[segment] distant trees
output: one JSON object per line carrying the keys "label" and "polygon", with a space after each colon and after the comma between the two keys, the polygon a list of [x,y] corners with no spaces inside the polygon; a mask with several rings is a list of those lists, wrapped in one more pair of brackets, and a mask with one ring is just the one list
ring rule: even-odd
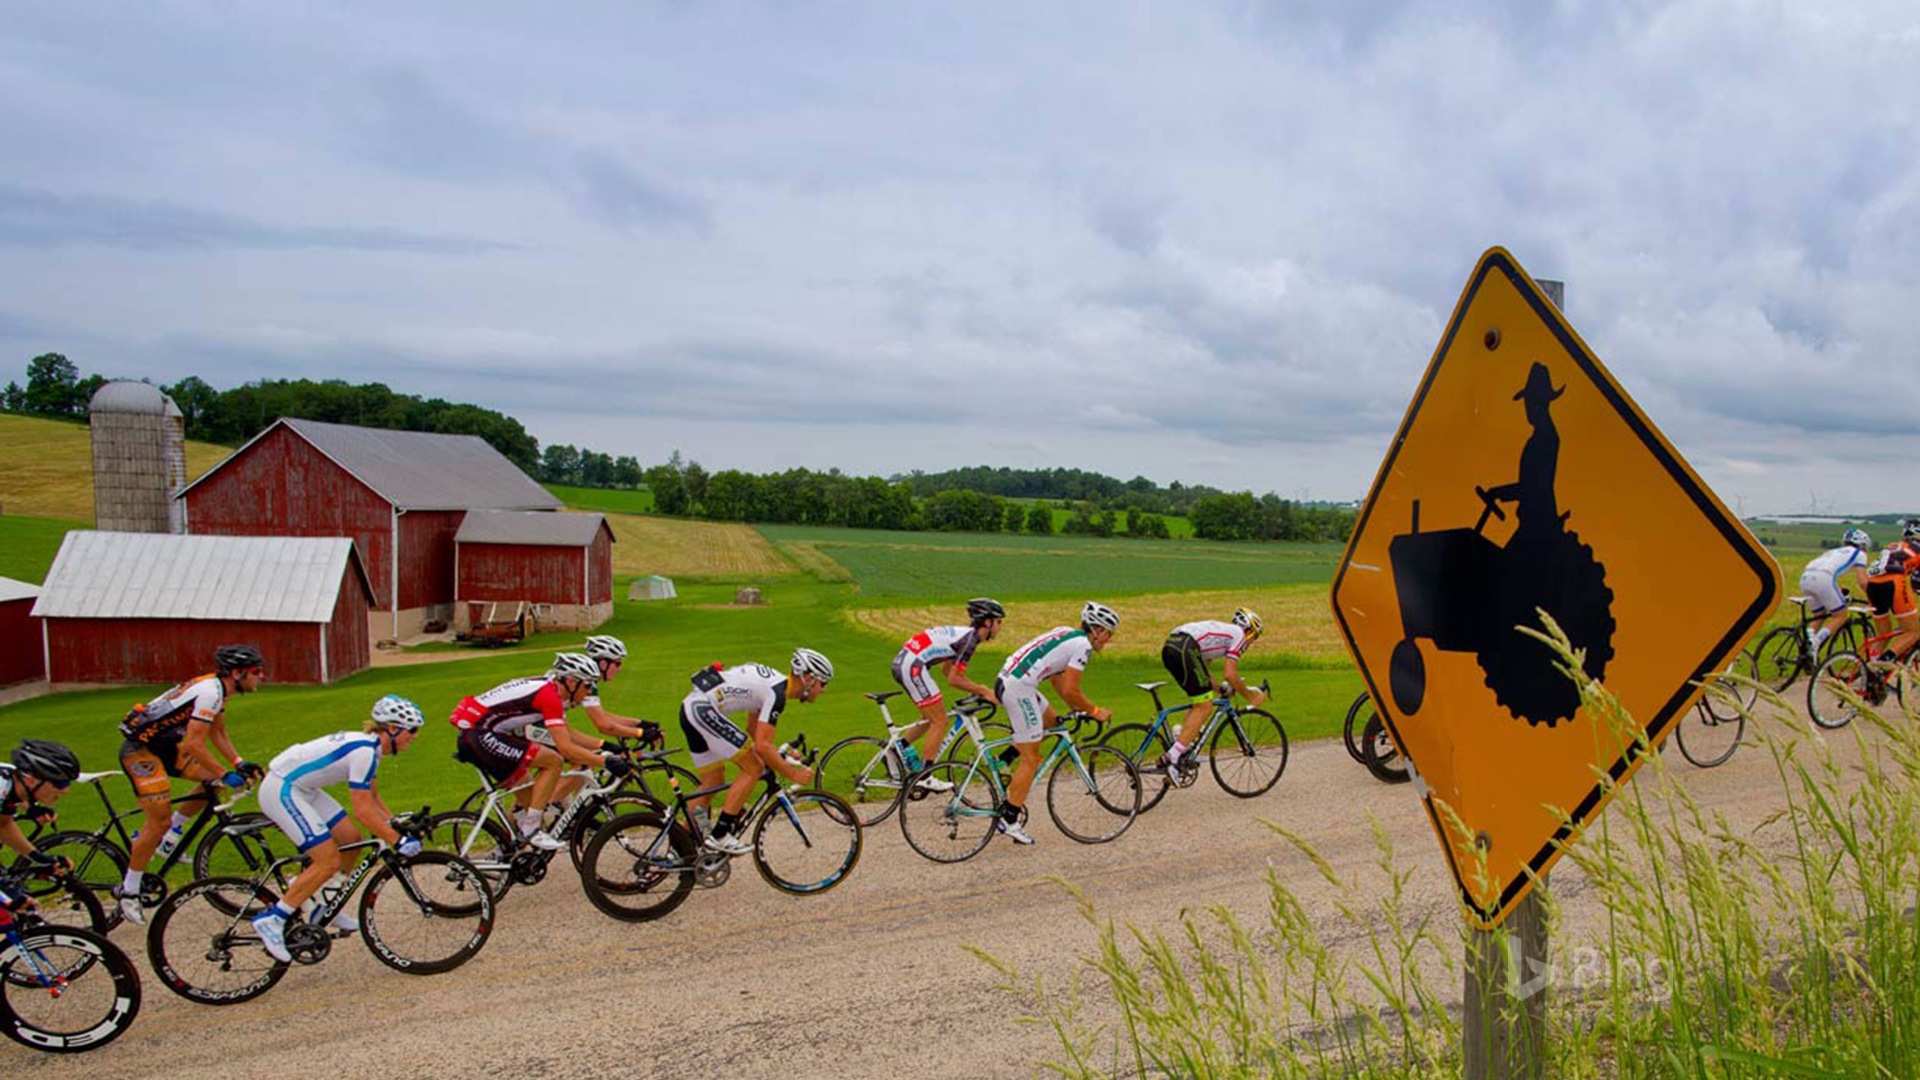
{"label": "distant trees", "polygon": [[1269,493],[1257,499],[1248,491],[1229,495],[1210,496],[1196,501],[1188,514],[1197,538],[1221,540],[1286,540],[1343,543],[1350,535],[1355,519],[1353,511],[1340,507],[1298,504]]}

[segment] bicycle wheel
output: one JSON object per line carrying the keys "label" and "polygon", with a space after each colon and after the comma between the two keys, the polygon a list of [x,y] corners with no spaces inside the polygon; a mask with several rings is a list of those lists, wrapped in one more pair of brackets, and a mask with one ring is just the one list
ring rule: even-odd
{"label": "bicycle wheel", "polygon": [[863,845],[864,830],[854,809],[841,797],[824,791],[804,790],[778,795],[756,821],[752,837],[752,859],[764,881],[783,892],[801,895],[825,893],[844,881],[858,864]]}
{"label": "bicycle wheel", "polygon": [[615,817],[641,810],[663,812],[664,807],[642,789],[624,787],[612,793],[596,797],[591,805],[581,808],[567,836],[569,855],[577,872],[582,867],[586,845],[598,830]]}
{"label": "bicycle wheel", "polygon": [[[82,929],[105,935],[113,925],[100,898],[92,889],[69,875],[69,877],[26,882],[27,890],[35,902],[34,914],[44,923],[61,927]],[[117,913],[117,903],[112,906]]]}
{"label": "bicycle wheel", "polygon": [[1814,723],[1822,728],[1835,729],[1848,725],[1858,713],[1862,701],[1869,707],[1877,707],[1885,701],[1887,684],[1872,672],[1867,661],[1857,653],[1836,653],[1821,664],[1810,681],[1808,692],[1809,714]]}
{"label": "bicycle wheel", "polygon": [[1758,676],[1765,685],[1774,691],[1783,692],[1793,685],[1810,665],[1807,653],[1807,643],[1802,631],[1797,626],[1780,626],[1764,635],[1754,650],[1754,655]]}
{"label": "bicycle wheel", "polygon": [[1137,769],[1125,754],[1109,746],[1097,744],[1076,749],[1082,762],[1077,766],[1071,756],[1057,763],[1048,777],[1046,797],[1049,814],[1062,833],[1079,842],[1090,844],[1112,841],[1127,830],[1138,815],[1142,798],[1142,783]]}
{"label": "bicycle wheel", "polygon": [[58,1053],[80,1052],[108,1044],[128,1029],[139,1013],[142,986],[135,962],[102,934],[80,928],[40,924],[0,940],[0,1034],[32,1049]]}
{"label": "bicycle wheel", "polygon": [[1368,719],[1361,737],[1364,764],[1377,781],[1388,784],[1406,783],[1413,778],[1408,762],[1377,713]]}
{"label": "bicycle wheel", "polygon": [[661,918],[683,904],[695,887],[696,843],[680,824],[670,822],[656,810],[639,810],[612,818],[590,838],[583,853],[580,875],[584,892],[591,903],[603,913],[620,921],[643,922]]}
{"label": "bicycle wheel", "polygon": [[251,1000],[267,991],[285,975],[287,965],[268,956],[249,920],[274,904],[276,895],[246,879],[212,878],[195,881],[170,895],[150,916],[146,947],[152,968],[169,990],[200,1004],[225,1005]]}
{"label": "bicycle wheel", "polygon": [[1853,614],[1821,645],[1821,660],[1837,652],[1861,652],[1866,637],[1872,633],[1871,620],[1862,615]]}
{"label": "bicycle wheel", "polygon": [[[632,781],[662,809],[671,806],[678,794],[689,796],[701,787],[698,775],[691,770],[663,759],[656,758],[636,762]],[[677,793],[674,786],[676,782],[679,788]]]}
{"label": "bicycle wheel", "polygon": [[861,825],[867,827],[878,825],[892,815],[899,804],[903,782],[894,774],[902,767],[897,760],[889,760],[885,741],[871,736],[854,736],[836,743],[821,756],[813,781],[816,788],[834,793],[851,806]]}
{"label": "bicycle wheel", "polygon": [[1674,738],[1683,756],[1696,767],[1711,768],[1727,761],[1738,747],[1745,725],[1745,716],[1736,711],[1724,718],[1708,708],[1704,698],[1693,708],[1688,710],[1675,725]]}
{"label": "bicycle wheel", "polygon": [[1278,719],[1263,709],[1247,708],[1228,718],[1217,727],[1208,747],[1210,767],[1220,787],[1236,797],[1253,798],[1270,790],[1284,772],[1288,759],[1288,739]]}
{"label": "bicycle wheel", "polygon": [[[283,833],[262,813],[251,812],[233,815],[230,824],[211,827],[195,847],[191,862],[194,878],[225,877],[256,879],[279,858],[294,854]],[[284,890],[297,866],[276,871],[269,887]],[[276,852],[273,846],[273,837],[282,840],[282,851]]]}
{"label": "bicycle wheel", "polygon": [[1350,706],[1346,713],[1343,730],[1343,740],[1347,751],[1356,763],[1365,764],[1365,759],[1360,740],[1371,699],[1367,692],[1363,691]]}
{"label": "bicycle wheel", "polygon": [[1128,723],[1112,727],[1102,736],[1101,743],[1118,751],[1135,765],[1139,773],[1142,795],[1139,813],[1145,813],[1158,805],[1173,784],[1164,769],[1153,771],[1163,753],[1171,749],[1163,727],[1156,738],[1153,726],[1139,723]]}
{"label": "bicycle wheel", "polygon": [[1701,706],[1716,720],[1730,722],[1740,718],[1753,707],[1759,692],[1756,661],[1751,653],[1738,650],[1721,671],[1726,678],[1711,678],[1706,683],[1699,701]]}
{"label": "bicycle wheel", "polygon": [[[37,849],[50,855],[66,858],[72,865],[69,880],[78,881],[101,897],[110,897],[110,890],[122,883],[128,855],[115,844],[96,834],[73,831],[61,831],[38,838],[34,842]],[[27,892],[39,902],[55,892],[58,886],[47,880],[30,880],[26,882]],[[120,923],[121,919],[118,903],[102,903],[106,910],[106,926],[95,928],[104,933]]]}
{"label": "bicycle wheel", "polygon": [[443,851],[425,851],[397,863],[387,862],[372,873],[363,890],[358,913],[361,937],[374,956],[389,967],[408,974],[425,975],[449,972],[476,956],[490,936],[494,918],[493,899],[478,870],[467,861]]}
{"label": "bicycle wheel", "polygon": [[903,804],[900,819],[903,835],[914,851],[933,861],[952,864],[967,860],[984,848],[992,837],[1001,802],[997,790],[985,774],[986,764],[977,772],[967,763],[943,760],[921,775],[948,782],[954,789]]}
{"label": "bicycle wheel", "polygon": [[507,831],[507,827],[494,818],[482,819],[469,811],[453,811],[432,816],[422,838],[424,849],[456,856],[464,860],[478,872],[494,901],[503,898],[515,882],[512,871],[513,859],[520,846]]}

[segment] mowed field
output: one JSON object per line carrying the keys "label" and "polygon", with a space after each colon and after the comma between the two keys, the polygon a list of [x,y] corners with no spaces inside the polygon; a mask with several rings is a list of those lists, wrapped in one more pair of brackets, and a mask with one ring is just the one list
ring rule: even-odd
{"label": "mowed field", "polygon": [[[0,472],[0,514],[92,523],[94,517],[90,434],[84,424],[0,414],[0,460],[7,464]],[[188,479],[196,478],[228,456],[233,449],[213,444],[188,441],[186,448]]]}

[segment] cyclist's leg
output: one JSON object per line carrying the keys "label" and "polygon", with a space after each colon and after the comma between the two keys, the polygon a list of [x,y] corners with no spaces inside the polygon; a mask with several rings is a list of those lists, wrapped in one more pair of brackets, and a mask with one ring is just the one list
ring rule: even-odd
{"label": "cyclist's leg", "polygon": [[1042,759],[1041,744],[1046,728],[1055,718],[1055,712],[1038,689],[1021,685],[1000,683],[1001,696],[1013,733],[1013,743],[1018,754],[1008,786],[1006,803],[1002,806],[1001,831],[1021,843],[1032,843],[1018,823]]}
{"label": "cyclist's leg", "polygon": [[1175,633],[1169,637],[1162,650],[1163,665],[1183,692],[1189,696],[1191,704],[1184,718],[1172,752],[1176,757],[1186,752],[1196,741],[1209,714],[1214,687],[1207,664],[1198,644],[1190,635]]}
{"label": "cyclist's leg", "polygon": [[1809,645],[1817,650],[1846,616],[1845,604],[1831,576],[1817,571],[1809,571],[1803,574],[1799,584],[1802,592],[1809,599]]}
{"label": "cyclist's leg", "polygon": [[270,772],[260,785],[259,798],[261,809],[309,861],[287,886],[280,898],[283,917],[289,916],[317,892],[320,886],[339,871],[342,864],[341,846],[359,841],[360,833],[337,802],[323,791],[301,790],[276,773]]}
{"label": "cyclist's leg", "polygon": [[921,743],[920,754],[922,760],[931,764],[945,730],[944,720],[945,712],[940,688],[934,681],[932,672],[912,654],[902,650],[895,658],[891,673],[920,713],[921,719],[903,730],[901,737],[905,744],[912,745],[916,740]]}
{"label": "cyclist's leg", "polygon": [[[747,742],[746,733],[736,726],[703,694],[696,692],[684,698],[680,712],[680,725],[688,747],[694,770],[700,778],[702,788],[712,787],[723,779],[725,764],[735,759]],[[689,801],[695,809],[704,811],[710,807],[712,797],[708,795]],[[759,769],[752,769],[751,775],[757,777]]]}

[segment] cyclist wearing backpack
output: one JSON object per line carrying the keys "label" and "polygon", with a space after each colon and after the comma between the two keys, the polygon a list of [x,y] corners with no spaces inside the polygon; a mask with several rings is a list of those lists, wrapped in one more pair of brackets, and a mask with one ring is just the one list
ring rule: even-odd
{"label": "cyclist wearing backpack", "polygon": [[1211,660],[1223,660],[1221,682],[1256,706],[1266,699],[1260,689],[1249,687],[1239,673],[1239,661],[1253,641],[1261,637],[1264,623],[1257,613],[1248,608],[1239,608],[1228,622],[1204,620],[1183,624],[1171,632],[1162,649],[1163,665],[1192,703],[1185,716],[1179,735],[1157,764],[1163,769],[1176,767],[1197,738],[1208,715],[1217,685],[1208,666]]}
{"label": "cyclist wearing backpack", "polygon": [[[921,759],[930,762],[937,750],[945,730],[942,691],[933,678],[933,669],[940,670],[949,686],[957,691],[997,701],[991,690],[964,675],[978,645],[994,639],[1006,615],[1005,606],[992,598],[975,598],[966,604],[969,626],[938,626],[922,631],[906,641],[892,662],[892,674],[922,715],[922,719],[902,732],[902,740],[909,750],[915,739],[922,739]],[[947,785],[945,780],[923,782],[931,788]],[[916,769],[913,761],[908,760],[909,771]]]}
{"label": "cyclist wearing backpack", "polygon": [[1039,747],[1046,728],[1052,726],[1058,715],[1040,687],[1041,682],[1050,683],[1073,709],[1091,714],[1098,722],[1110,719],[1110,711],[1095,705],[1081,692],[1081,677],[1092,654],[1109,644],[1120,622],[1117,613],[1106,605],[1090,601],[1084,605],[1079,628],[1060,626],[1026,643],[1005,662],[995,682],[995,696],[1005,709],[1018,755],[996,830],[1018,844],[1029,845],[1035,842],[1018,822],[1042,758]]}
{"label": "cyclist wearing backpack", "polygon": [[[761,664],[703,668],[692,677],[693,689],[683,700],[679,719],[702,788],[716,786],[723,778],[726,764],[732,763],[739,771],[725,793],[722,810],[702,845],[734,856],[752,850],[744,838],[733,834],[751,791],[767,767],[803,787],[813,785],[813,771],[782,756],[774,742],[774,729],[789,699],[807,702],[816,700],[834,676],[834,667],[823,653],[802,647],[794,651],[787,675]],[[727,715],[747,713],[747,729],[743,732]],[[696,810],[704,810],[712,796],[690,801]]]}

